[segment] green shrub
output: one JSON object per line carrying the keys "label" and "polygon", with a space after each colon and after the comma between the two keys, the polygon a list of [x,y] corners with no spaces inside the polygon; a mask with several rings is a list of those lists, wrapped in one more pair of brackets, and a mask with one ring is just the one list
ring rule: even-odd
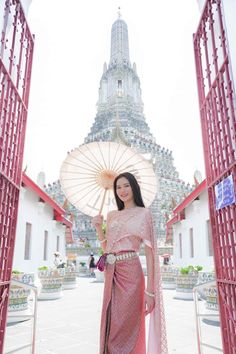
{"label": "green shrub", "polygon": [[12,272],[12,274],[16,274],[16,275],[24,273],[15,269],[13,269]]}
{"label": "green shrub", "polygon": [[79,264],[83,267],[84,265],[85,267],[86,262],[80,262]]}
{"label": "green shrub", "polygon": [[180,273],[183,274],[188,274],[189,272],[189,268],[187,267],[184,268],[183,266],[181,269],[180,267]]}
{"label": "green shrub", "polygon": [[192,272],[197,272],[202,270],[203,268],[203,267],[198,265],[196,266],[189,265],[188,267],[184,267],[180,268],[180,273],[183,274],[188,274]]}
{"label": "green shrub", "polygon": [[197,271],[201,271],[203,268],[204,267],[198,265],[194,267]]}
{"label": "green shrub", "polygon": [[194,266],[190,265],[188,266],[189,272],[195,272],[196,271]]}
{"label": "green shrub", "polygon": [[40,266],[42,267],[38,267],[39,272],[40,271],[42,270],[46,270],[50,269],[46,266]]}

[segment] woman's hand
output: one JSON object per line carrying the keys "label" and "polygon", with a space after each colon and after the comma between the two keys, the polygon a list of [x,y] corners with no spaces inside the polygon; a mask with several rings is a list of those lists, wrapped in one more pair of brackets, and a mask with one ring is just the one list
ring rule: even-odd
{"label": "woman's hand", "polygon": [[92,218],[92,225],[97,229],[95,230],[101,229],[103,222],[103,217],[102,215],[98,215]]}
{"label": "woman's hand", "polygon": [[155,298],[150,296],[145,293],[145,316],[152,312],[153,308],[154,310],[155,304]]}

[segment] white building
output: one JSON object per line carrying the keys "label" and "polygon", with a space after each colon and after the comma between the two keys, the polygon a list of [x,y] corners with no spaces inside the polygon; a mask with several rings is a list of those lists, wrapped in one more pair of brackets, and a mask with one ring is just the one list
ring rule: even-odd
{"label": "white building", "polygon": [[72,233],[72,223],[65,218],[65,211],[53,200],[36,184],[25,174],[23,173],[18,214],[15,248],[13,264],[13,269],[29,273],[37,272],[38,267],[43,266],[53,266],[54,252],[57,251],[61,253],[64,258],[66,254],[65,242],[73,242]]}
{"label": "white building", "polygon": [[212,248],[210,224],[209,219],[208,200],[206,184],[205,180],[199,184],[193,192],[186,197],[185,200],[176,207],[173,212],[174,214],[171,220],[167,224],[167,240],[170,240],[171,234],[173,238],[173,257],[172,259],[175,266],[182,267],[187,267],[189,264],[194,266],[199,265],[203,266],[203,271],[211,271],[214,267],[213,252]]}

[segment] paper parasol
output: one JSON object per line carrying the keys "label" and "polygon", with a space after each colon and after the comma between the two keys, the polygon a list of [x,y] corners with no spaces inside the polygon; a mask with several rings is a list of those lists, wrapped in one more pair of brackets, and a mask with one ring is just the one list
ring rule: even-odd
{"label": "paper parasol", "polygon": [[113,182],[116,176],[123,172],[129,172],[134,174],[140,186],[145,206],[149,207],[155,197],[157,190],[157,180],[151,163],[133,149],[125,145],[114,142],[94,142],[82,145],[68,154],[61,167],[60,174],[60,181],[62,189],[67,199],[82,212],[90,216],[94,216],[102,212],[106,218],[107,211],[117,209],[115,199],[113,192]]}

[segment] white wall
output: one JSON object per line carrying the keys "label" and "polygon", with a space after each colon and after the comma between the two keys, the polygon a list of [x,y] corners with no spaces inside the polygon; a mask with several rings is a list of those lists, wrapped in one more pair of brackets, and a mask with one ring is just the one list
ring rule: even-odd
{"label": "white wall", "polygon": [[[59,252],[65,257],[65,226],[53,220],[53,210],[51,206],[45,203],[38,203],[39,198],[31,189],[21,188],[16,235],[16,239],[13,263],[13,269],[15,269],[26,272],[37,272],[38,267],[44,265],[49,266],[53,266],[53,262],[54,258],[53,254],[56,250],[57,236],[60,236],[60,248]],[[25,241],[26,223],[32,224],[31,243],[31,255],[30,260],[24,260],[25,246]],[[48,230],[48,259],[44,261],[43,259],[44,255],[44,231]]]}
{"label": "white wall", "polygon": [[[208,202],[207,195],[207,191],[204,191],[200,196],[200,200],[192,202],[185,210],[185,219],[175,224],[174,223],[173,236],[174,245],[173,250],[173,263],[177,266],[181,267],[185,267],[189,265],[199,265],[203,266],[203,270],[208,271],[212,270],[214,265],[213,257],[208,255],[208,240],[207,225],[206,221],[209,220]],[[190,257],[190,242],[189,229],[193,227],[194,253],[194,257]],[[179,240],[179,236],[180,232],[182,235],[182,258],[180,258]]]}

